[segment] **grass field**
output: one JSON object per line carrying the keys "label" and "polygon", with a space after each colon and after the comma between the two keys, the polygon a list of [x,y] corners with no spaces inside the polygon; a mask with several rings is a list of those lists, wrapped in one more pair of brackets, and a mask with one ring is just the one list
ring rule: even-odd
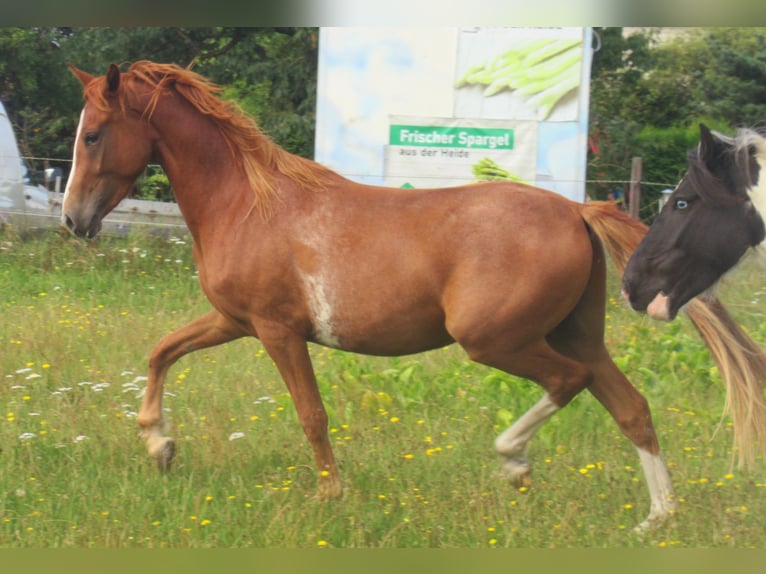
{"label": "grass field", "polygon": [[[670,522],[644,535],[631,531],[648,513],[648,496],[635,450],[600,406],[586,391],[539,432],[529,449],[534,466],[532,487],[518,490],[501,480],[493,438],[542,395],[535,385],[468,362],[459,347],[393,359],[358,356],[317,347],[311,349],[346,490],[343,499],[327,502],[315,499],[316,476],[311,452],[277,372],[256,340],[242,340],[186,356],[170,371],[165,404],[179,451],[172,471],[161,475],[148,458],[135,421],[145,378],[148,353],[157,339],[209,309],[198,285],[188,238],[106,237],[91,245],[54,232],[26,240],[6,231],[0,244],[0,547],[194,548],[211,547],[459,547],[463,548],[644,547],[763,547],[766,528],[766,462],[746,471],[732,466],[731,427],[722,414],[724,392],[718,374],[691,324],[685,318],[664,326],[631,312],[613,297],[607,311],[609,345],[616,360],[650,402],[681,507]],[[721,298],[757,341],[766,340],[766,276],[750,263],[722,288]],[[617,298],[615,278],[610,292]]]}

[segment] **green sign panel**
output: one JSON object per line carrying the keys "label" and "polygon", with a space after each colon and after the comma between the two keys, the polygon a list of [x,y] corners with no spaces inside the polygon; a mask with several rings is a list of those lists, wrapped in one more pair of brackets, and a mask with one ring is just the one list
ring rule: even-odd
{"label": "green sign panel", "polygon": [[400,125],[395,124],[390,126],[390,132],[389,141],[392,146],[442,147],[472,149],[487,149],[510,150],[514,148],[514,129],[478,128],[447,126],[434,126]]}

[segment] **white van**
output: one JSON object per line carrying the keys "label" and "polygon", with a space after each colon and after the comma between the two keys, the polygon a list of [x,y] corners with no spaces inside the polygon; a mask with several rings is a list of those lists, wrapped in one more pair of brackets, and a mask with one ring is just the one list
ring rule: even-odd
{"label": "white van", "polygon": [[23,165],[11,124],[3,106],[0,101],[0,224],[22,216],[25,210],[25,205],[23,171]]}
{"label": "white van", "polygon": [[58,219],[51,213],[52,207],[48,191],[45,187],[32,184],[27,176],[27,168],[21,157],[16,139],[9,119],[1,101],[0,104],[0,226],[10,222],[21,227],[57,225]]}

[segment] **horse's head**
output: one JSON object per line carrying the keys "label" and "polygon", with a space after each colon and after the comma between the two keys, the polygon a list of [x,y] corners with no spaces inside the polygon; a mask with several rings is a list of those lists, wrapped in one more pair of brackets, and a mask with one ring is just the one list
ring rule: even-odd
{"label": "horse's head", "polygon": [[125,78],[117,66],[111,65],[105,75],[97,78],[72,66],[72,71],[84,86],[85,105],[82,111],[75,141],[72,167],[66,187],[62,208],[62,223],[79,237],[92,238],[100,231],[102,220],[129,192],[138,175],[143,171],[151,158],[154,138],[151,126],[144,117],[144,109],[133,102],[134,92],[127,90]]}
{"label": "horse's head", "polygon": [[689,168],[629,261],[623,277],[623,293],[635,310],[642,311],[657,319],[672,320],[683,305],[713,285],[738,262],[747,249],[761,243],[765,236],[764,220],[759,210],[766,206],[766,177],[760,169],[766,158],[766,140],[754,131],[742,129],[736,138],[728,138],[712,132],[702,124],[699,146],[688,153]]}

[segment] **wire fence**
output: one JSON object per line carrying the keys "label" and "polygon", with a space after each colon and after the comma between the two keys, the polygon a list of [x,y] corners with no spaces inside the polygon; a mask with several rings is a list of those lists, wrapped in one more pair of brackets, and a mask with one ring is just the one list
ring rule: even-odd
{"label": "wire fence", "polygon": [[[66,179],[62,175],[57,186],[55,181],[36,175],[34,179],[43,180],[42,185],[51,193],[49,209],[16,209],[0,207],[0,221],[12,218],[18,219],[33,216],[38,225],[57,226],[60,216],[60,199],[56,199],[54,191],[63,191]],[[151,209],[138,209],[134,206],[132,210],[117,211],[109,217],[111,225],[117,228],[127,228],[132,225],[172,229],[184,229],[185,225],[178,212],[178,221],[168,221],[174,216],[167,216],[163,222],[154,217],[138,217],[137,214]],[[640,181],[639,185],[644,190],[652,190],[656,192],[648,195],[661,199],[643,202],[639,210],[639,217],[645,221],[652,221],[658,214],[662,206],[661,191],[674,188],[677,183],[649,181]],[[631,180],[615,179],[556,179],[545,182],[554,185],[582,185],[585,190],[585,201],[595,199],[592,192],[597,187],[607,186],[627,190],[631,184]],[[71,157],[67,159],[44,157],[25,156],[21,158],[28,164],[66,166],[72,163]],[[387,177],[396,177],[394,173],[385,175],[364,173],[344,173],[345,176],[353,180],[362,181]],[[444,181],[444,177],[440,175],[428,176],[427,174],[417,177],[422,180]],[[455,184],[465,184],[470,178],[455,180]],[[161,169],[160,165],[150,164],[147,169]],[[159,204],[168,202],[151,202]],[[37,174],[43,173],[38,169]]]}

